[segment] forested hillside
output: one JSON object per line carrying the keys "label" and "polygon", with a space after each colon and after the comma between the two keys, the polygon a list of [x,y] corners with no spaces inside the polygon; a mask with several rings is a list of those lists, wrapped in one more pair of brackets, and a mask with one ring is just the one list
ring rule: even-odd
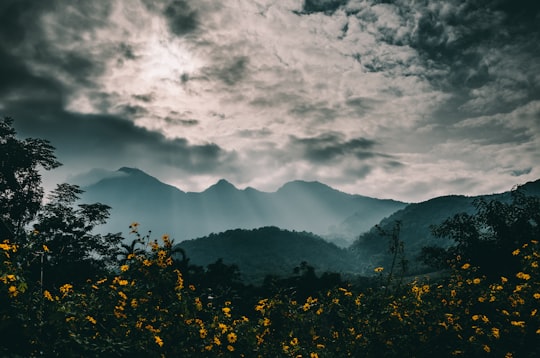
{"label": "forested hillside", "polygon": [[176,246],[182,248],[193,264],[206,266],[220,259],[225,263],[238,265],[241,276],[248,283],[261,283],[266,275],[276,275],[284,277],[290,275],[301,262],[306,262],[313,266],[318,272],[328,271],[349,274],[354,274],[358,272],[358,263],[348,250],[342,249],[313,234],[305,232],[293,232],[280,229],[276,227],[266,227],[252,230],[232,230],[198,239],[183,241]]}
{"label": "forested hillside", "polygon": [[[454,244],[452,240],[439,237],[432,232],[433,227],[441,224],[447,219],[459,214],[474,214],[477,210],[475,203],[482,201],[498,201],[509,204],[512,200],[512,190],[503,193],[471,197],[457,195],[438,197],[419,203],[413,203],[387,217],[367,232],[360,235],[358,239],[351,245],[350,249],[359,260],[368,260],[373,265],[387,265],[391,257],[388,252],[388,234],[391,233],[396,223],[400,222],[399,238],[404,244],[405,254],[410,264],[409,269],[413,272],[424,272],[430,268],[420,262],[419,257],[424,247],[431,246],[446,248]],[[540,180],[520,185],[517,189],[529,196],[540,197]]]}

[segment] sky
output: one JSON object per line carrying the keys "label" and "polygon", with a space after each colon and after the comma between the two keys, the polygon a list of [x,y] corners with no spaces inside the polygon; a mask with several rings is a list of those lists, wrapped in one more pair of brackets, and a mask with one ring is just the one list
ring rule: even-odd
{"label": "sky", "polygon": [[414,202],[449,194],[477,195],[510,190],[513,186],[540,178],[540,49],[540,2],[535,0],[393,0],[78,0],[1,0],[0,5],[0,116],[13,117],[19,136],[49,139],[64,166],[44,175],[46,186],[65,181],[88,181],[95,177],[94,167],[112,171],[124,166],[135,167],[185,191],[201,191],[223,177],[239,188],[252,187],[264,191],[274,191],[290,180],[320,181],[344,192]]}

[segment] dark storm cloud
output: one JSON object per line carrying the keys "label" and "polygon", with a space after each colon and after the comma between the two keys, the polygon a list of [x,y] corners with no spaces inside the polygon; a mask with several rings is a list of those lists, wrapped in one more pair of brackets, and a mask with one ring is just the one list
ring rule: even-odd
{"label": "dark storm cloud", "polygon": [[[516,53],[505,54],[518,60],[519,53],[529,53],[536,57],[540,54],[540,21],[540,3],[532,1],[515,3],[515,1],[479,1],[457,2],[451,1],[444,11],[442,7],[424,8],[410,45],[417,50],[424,60],[424,65],[429,68],[437,68],[445,70],[438,76],[431,75],[428,79],[440,86],[449,90],[455,90],[477,88],[497,79],[500,74],[494,73],[486,56],[494,49],[507,49]],[[529,94],[537,98],[540,94],[538,85],[533,85]],[[516,83],[516,90],[522,90],[521,85]]]}
{"label": "dark storm cloud", "polygon": [[35,97],[37,95],[45,96],[49,98],[54,97],[58,100],[60,100],[62,89],[61,85],[56,80],[35,75],[30,70],[21,59],[9,53],[0,45],[0,96],[12,97],[27,96]]}
{"label": "dark storm cloud", "polygon": [[334,132],[328,132],[315,137],[300,138],[295,136],[290,136],[290,142],[289,146],[291,152],[301,153],[302,157],[310,162],[321,163],[336,161],[348,156],[353,156],[359,159],[367,159],[378,155],[370,150],[378,143],[372,140],[364,138],[355,138],[347,141],[342,134]]}
{"label": "dark storm cloud", "polygon": [[[103,69],[98,61],[94,61],[89,55],[68,50],[60,51],[46,37],[46,32],[43,27],[42,14],[58,10],[60,5],[53,1],[13,1],[7,0],[0,3],[0,47],[4,47],[4,52],[0,54],[0,62],[9,62],[15,60],[21,63],[35,62],[53,67],[57,73],[50,73],[51,78],[60,73],[67,75],[80,85],[89,85],[94,77],[101,73]],[[87,31],[104,26],[111,9],[110,2],[77,2],[77,11],[71,11],[68,15],[61,17],[62,23],[56,25],[69,27],[69,31],[58,32],[59,37],[54,40],[59,44],[76,42],[80,43],[84,41],[80,34],[83,30]]]}
{"label": "dark storm cloud", "polygon": [[164,12],[171,32],[179,36],[182,36],[190,33],[196,30],[199,24],[198,13],[190,7],[187,1],[175,0],[170,3],[165,7]]}
{"label": "dark storm cloud", "polygon": [[32,21],[38,13],[52,4],[52,2],[17,0],[7,0],[0,2],[0,40],[4,43],[11,46],[17,45],[26,40],[28,32],[33,32],[35,29],[35,21]]}
{"label": "dark storm cloud", "polygon": [[42,96],[34,98],[26,98],[20,101],[14,100],[5,103],[5,107],[0,116],[13,116],[15,120],[15,126],[22,137],[37,137],[49,140],[57,149],[57,155],[62,162],[79,165],[86,162],[88,166],[97,165],[101,162],[109,163],[116,160],[118,165],[122,165],[127,161],[136,163],[146,161],[158,164],[178,167],[182,170],[194,173],[209,172],[218,167],[223,159],[231,155],[215,144],[211,143],[196,145],[189,143],[185,138],[167,139],[159,132],[152,132],[137,126],[132,122],[117,116],[103,115],[88,115],[65,112],[62,107],[63,103],[57,98],[51,99]]}
{"label": "dark storm cloud", "polygon": [[346,4],[349,0],[305,0],[300,14],[309,14],[321,12],[327,14],[331,14],[333,13],[342,6]]}

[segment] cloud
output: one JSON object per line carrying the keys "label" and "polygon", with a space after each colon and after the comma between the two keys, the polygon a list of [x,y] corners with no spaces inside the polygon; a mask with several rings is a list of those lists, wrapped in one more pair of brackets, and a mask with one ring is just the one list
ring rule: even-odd
{"label": "cloud", "polygon": [[309,14],[321,12],[327,14],[331,14],[335,12],[339,8],[347,3],[347,0],[305,0],[300,14]]}
{"label": "cloud", "polygon": [[174,0],[165,7],[164,14],[167,19],[170,29],[175,34],[181,36],[195,31],[199,26],[198,12],[192,9],[187,1],[179,0]]}
{"label": "cloud", "polygon": [[204,68],[201,70],[203,77],[210,81],[217,78],[218,79],[228,86],[233,86],[245,78],[248,72],[248,67],[249,61],[248,57],[244,56],[238,56],[240,57],[235,57],[224,63],[220,63],[213,66]]}
{"label": "cloud", "polygon": [[377,143],[371,139],[361,138],[346,139],[343,134],[335,132],[328,132],[315,137],[309,137],[301,138],[294,136],[290,136],[290,139],[288,151],[292,153],[297,153],[304,159],[314,163],[337,164],[345,157],[352,156],[361,160],[370,158],[380,155],[372,150]]}
{"label": "cloud", "polygon": [[532,170],[532,169],[530,166],[529,168],[514,170],[513,169],[510,173],[510,175],[518,177],[524,175],[530,174]]}

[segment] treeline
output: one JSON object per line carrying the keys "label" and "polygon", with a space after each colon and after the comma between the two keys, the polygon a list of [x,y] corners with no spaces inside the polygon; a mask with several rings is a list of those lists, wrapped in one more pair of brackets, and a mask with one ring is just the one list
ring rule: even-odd
{"label": "treeline", "polygon": [[334,273],[318,274],[307,262],[299,263],[290,276],[267,277],[260,286],[243,283],[238,267],[218,260],[203,267],[190,263],[189,256],[166,235],[157,238],[140,232],[139,224],[132,223],[130,242],[118,234],[96,235],[93,229],[107,220],[110,207],[100,204],[78,204],[79,187],[66,184],[58,185],[44,206],[39,167],[48,170],[60,166],[48,141],[36,139],[18,140],[10,118],[0,122],[0,212],[1,216],[0,239],[0,355],[10,357],[81,357],[178,357],[400,357],[404,354],[417,357],[443,357],[466,356],[534,357],[540,355],[540,314],[538,310],[540,299],[540,199],[515,191],[511,202],[477,201],[476,212],[456,215],[433,228],[434,235],[452,240],[453,246],[423,249],[424,261],[442,271],[438,279],[408,277],[408,263],[398,221],[391,230],[381,230],[389,252],[387,266],[374,268],[373,277],[351,282]]}

